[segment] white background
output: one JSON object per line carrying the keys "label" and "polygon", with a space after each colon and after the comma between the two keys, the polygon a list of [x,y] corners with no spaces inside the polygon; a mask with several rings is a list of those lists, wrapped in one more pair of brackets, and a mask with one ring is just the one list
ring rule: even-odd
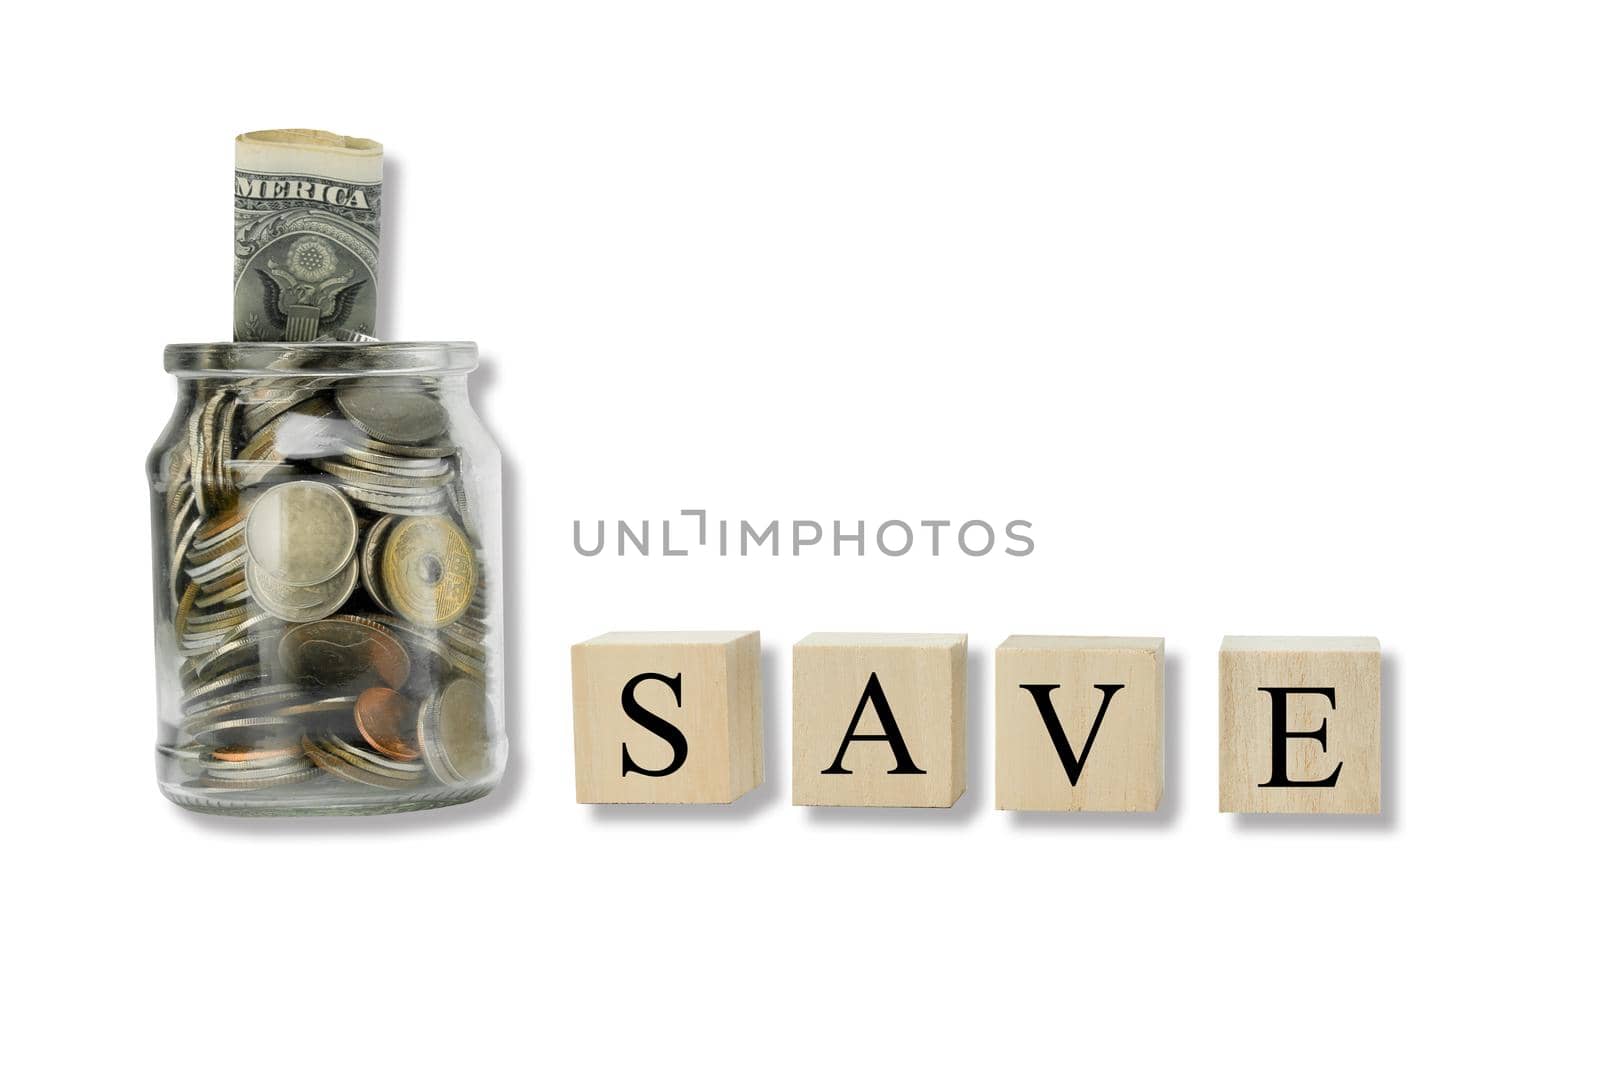
{"label": "white background", "polygon": [[[1597,249],[1596,24],[1578,4],[457,3],[31,7],[6,29],[4,300],[9,344],[6,630],[6,1041],[28,1061],[154,1049],[171,1062],[317,1062],[345,1053],[383,1062],[955,1062],[1438,1058],[1576,1059],[1578,1014],[1593,1011],[1595,396]],[[145,454],[173,403],[161,345],[225,337],[230,320],[231,137],[290,124],[380,138],[389,149],[382,332],[397,339],[474,338],[485,350],[476,403],[505,450],[513,767],[495,797],[459,810],[361,821],[246,823],[182,813],[155,790]],[[573,803],[568,645],[611,628],[760,627],[766,643],[767,786],[728,810],[593,811]],[[812,629],[961,630],[972,635],[972,763],[968,795],[947,813],[816,813],[788,805],[788,646]],[[991,648],[1011,632],[1164,634],[1171,655],[1168,799],[1160,816],[1020,819],[992,811]],[[1224,633],[1374,633],[1386,648],[1387,812],[1381,819],[1254,824],[1216,813],[1215,647]],[[1032,557],[580,559],[570,547],[572,519],[661,517],[691,506],[738,519],[1030,518],[1039,544]]]}

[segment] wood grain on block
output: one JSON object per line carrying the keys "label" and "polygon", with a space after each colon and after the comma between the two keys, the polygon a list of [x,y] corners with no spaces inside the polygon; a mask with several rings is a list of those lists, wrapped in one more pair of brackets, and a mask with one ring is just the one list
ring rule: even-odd
{"label": "wood grain on block", "polygon": [[950,807],[965,792],[966,754],[966,634],[896,634],[816,633],[795,644],[793,652],[793,802],[797,805],[884,807]]}
{"label": "wood grain on block", "polygon": [[764,777],[759,634],[756,630],[720,632],[642,632],[609,634],[572,646],[574,741],[577,800],[581,803],[728,803],[761,784]]}
{"label": "wood grain on block", "polygon": [[1152,812],[1159,808],[1164,788],[1164,638],[1011,636],[997,649],[995,663],[995,741],[996,807],[1004,810]]}
{"label": "wood grain on block", "polygon": [[1303,814],[1378,814],[1381,810],[1381,652],[1376,637],[1226,637],[1219,657],[1219,805],[1224,812]]}

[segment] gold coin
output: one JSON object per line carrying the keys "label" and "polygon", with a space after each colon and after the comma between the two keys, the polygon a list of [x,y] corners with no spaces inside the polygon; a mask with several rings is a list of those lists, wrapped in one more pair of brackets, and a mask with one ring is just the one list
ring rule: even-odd
{"label": "gold coin", "polygon": [[471,544],[459,526],[441,514],[407,517],[395,526],[382,547],[382,586],[389,604],[400,616],[423,627],[440,628],[457,620],[469,609],[477,584],[477,566]]}

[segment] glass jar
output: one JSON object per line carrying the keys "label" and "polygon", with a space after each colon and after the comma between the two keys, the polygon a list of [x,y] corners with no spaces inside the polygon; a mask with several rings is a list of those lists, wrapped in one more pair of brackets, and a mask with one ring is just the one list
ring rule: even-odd
{"label": "glass jar", "polygon": [[157,764],[160,787],[171,800],[193,810],[232,815],[374,814],[462,803],[483,796],[499,782],[505,762],[503,678],[499,452],[469,406],[467,375],[477,364],[476,346],[468,343],[318,343],[169,345],[163,362],[180,383],[177,409],[150,455],[158,702]]}

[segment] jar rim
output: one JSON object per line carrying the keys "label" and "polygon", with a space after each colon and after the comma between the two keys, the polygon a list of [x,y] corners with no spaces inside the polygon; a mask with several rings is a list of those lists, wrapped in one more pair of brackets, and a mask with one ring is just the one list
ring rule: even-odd
{"label": "jar rim", "polygon": [[478,366],[478,346],[472,342],[229,342],[168,344],[164,349],[164,370],[179,377],[283,377],[370,376],[392,374],[469,372]]}

